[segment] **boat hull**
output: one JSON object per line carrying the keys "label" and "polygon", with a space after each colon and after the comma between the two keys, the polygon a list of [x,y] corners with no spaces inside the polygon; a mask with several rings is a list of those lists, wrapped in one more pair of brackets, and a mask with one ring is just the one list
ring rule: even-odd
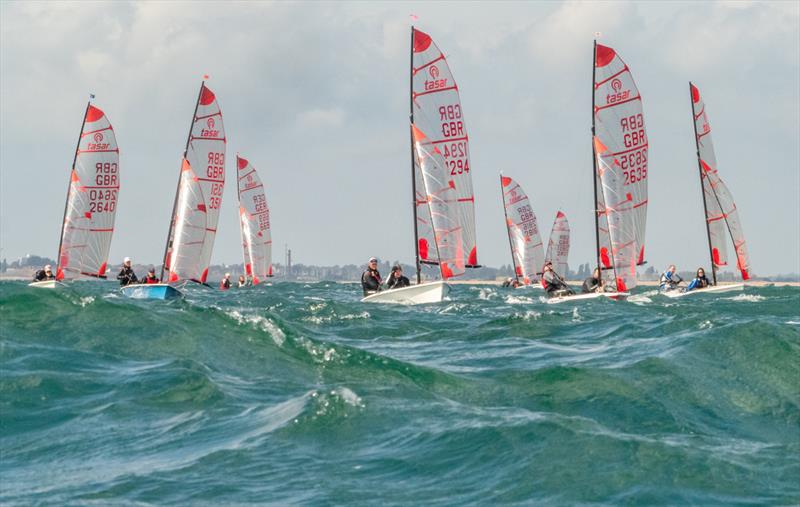
{"label": "boat hull", "polygon": [[44,280],[40,281],[33,282],[28,284],[29,287],[42,288],[46,288],[53,289],[58,287],[62,287],[65,285],[55,280]]}
{"label": "boat hull", "polygon": [[174,299],[183,297],[183,293],[171,285],[165,284],[134,284],[120,288],[121,291],[124,296],[134,299],[150,299],[163,300]]}
{"label": "boat hull", "polygon": [[691,295],[698,294],[720,293],[724,293],[738,291],[742,291],[744,288],[744,284],[727,284],[725,285],[719,285],[683,292],[685,291],[674,290],[660,293],[663,295],[670,298],[678,298]]}
{"label": "boat hull", "polygon": [[411,305],[436,303],[440,302],[449,294],[451,287],[443,281],[435,281],[407,287],[387,290],[364,297],[361,301],[365,303],[377,303],[400,304]]}
{"label": "boat hull", "polygon": [[602,292],[600,293],[594,293],[580,294],[565,296],[554,297],[547,300],[547,304],[557,304],[567,302],[571,302],[602,298],[608,298],[616,300],[624,300],[631,294],[627,292]]}

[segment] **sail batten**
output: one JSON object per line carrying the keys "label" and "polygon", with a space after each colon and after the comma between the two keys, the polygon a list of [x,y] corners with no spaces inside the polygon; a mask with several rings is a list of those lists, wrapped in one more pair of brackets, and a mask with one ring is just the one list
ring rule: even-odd
{"label": "sail batten", "polygon": [[[429,144],[438,148],[443,160],[443,171],[456,185],[455,195],[451,200],[461,229],[462,243],[461,247],[466,253],[466,267],[478,267],[475,224],[474,193],[470,170],[469,140],[457,85],[445,56],[428,34],[412,27],[411,66],[411,109],[412,123],[425,133]],[[420,261],[430,261],[431,246],[434,240],[422,206],[417,205],[417,226],[418,246]],[[420,201],[421,172],[415,168],[416,202]]]}
{"label": "sail batten", "polygon": [[697,87],[690,83],[690,90],[700,176],[705,208],[708,240],[714,280],[716,283],[716,270],[729,264],[727,246],[729,237],[734,247],[736,266],[744,281],[750,278],[750,264],[749,255],[736,205],[730,192],[719,176],[710,127],[704,102]]}
{"label": "sail batten", "polygon": [[264,190],[264,186],[255,169],[247,160],[237,155],[237,166],[239,173],[243,175],[238,178],[238,187],[241,236],[246,277],[250,279],[254,285],[259,283],[267,277],[272,276],[272,248],[270,214]]}
{"label": "sail batten", "polygon": [[[214,94],[206,85],[202,83],[187,141],[176,198],[164,262],[164,266],[169,272],[169,281],[190,280],[206,283],[217,228],[225,181],[225,164],[226,142],[222,113]],[[203,213],[202,235],[199,230],[200,219],[195,213]]]}
{"label": "sail batten", "polygon": [[105,277],[109,252],[114,229],[118,195],[120,187],[119,154],[115,133],[104,112],[88,103],[72,167],[59,248],[56,276],[59,280],[84,276],[95,277]]}

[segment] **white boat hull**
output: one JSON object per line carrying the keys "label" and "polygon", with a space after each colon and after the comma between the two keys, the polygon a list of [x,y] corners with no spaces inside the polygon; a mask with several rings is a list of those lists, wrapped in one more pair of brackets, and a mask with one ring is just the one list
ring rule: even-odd
{"label": "white boat hull", "polygon": [[42,288],[46,288],[53,289],[60,286],[62,287],[65,285],[55,280],[44,280],[40,281],[33,282],[28,284],[29,287]]}
{"label": "white boat hull", "polygon": [[695,289],[691,291],[685,291],[675,290],[662,292],[662,295],[671,298],[677,298],[697,294],[718,293],[722,293],[738,291],[742,291],[744,288],[744,284],[727,284],[725,285],[720,285],[712,286],[700,289]]}
{"label": "white boat hull", "polygon": [[361,301],[365,303],[378,303],[401,304],[411,305],[435,303],[441,302],[449,293],[451,288],[448,284],[443,281],[436,281],[411,286],[398,289],[392,289],[383,291],[364,297]]}
{"label": "white boat hull", "polygon": [[627,292],[600,292],[598,293],[577,294],[573,295],[554,297],[547,300],[547,304],[555,304],[601,298],[609,298],[617,300],[624,300],[631,294]]}

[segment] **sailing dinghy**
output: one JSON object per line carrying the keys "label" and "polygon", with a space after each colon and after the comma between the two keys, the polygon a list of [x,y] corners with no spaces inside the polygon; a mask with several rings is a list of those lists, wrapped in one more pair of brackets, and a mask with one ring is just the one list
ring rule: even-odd
{"label": "sailing dinghy", "polygon": [[663,292],[665,296],[673,298],[694,294],[740,291],[744,289],[744,283],[717,285],[717,270],[729,264],[727,246],[729,237],[733,245],[737,267],[744,282],[750,278],[750,262],[742,227],[732,195],[718,174],[717,165],[711,134],[711,128],[699,89],[690,82],[689,85],[699,174],[704,206],[707,237],[712,270],[712,286],[687,292],[678,290]]}
{"label": "sailing dinghy", "polygon": [[239,211],[245,273],[248,281],[255,286],[268,277],[272,277],[272,242],[271,237],[270,214],[263,185],[254,167],[245,159],[237,156]]}
{"label": "sailing dinghy", "polygon": [[511,178],[500,174],[500,179],[506,223],[515,278],[520,285],[535,287],[538,280],[537,275],[541,274],[544,263],[544,250],[538,227],[537,218],[532,209],[527,195],[519,184]]}
{"label": "sailing dinghy", "polygon": [[[439,302],[449,293],[450,287],[444,282],[449,278],[464,274],[463,268],[478,268],[474,211],[474,196],[468,147],[469,140],[457,85],[444,55],[429,35],[412,27],[410,54],[410,98],[412,195],[413,201],[417,286],[385,291],[365,297],[364,302],[389,302],[411,304]],[[442,280],[422,284],[421,265],[438,266]],[[448,225],[437,226],[437,221]],[[443,183],[448,188],[439,188]]]}
{"label": "sailing dinghy", "polygon": [[593,54],[592,139],[592,157],[594,193],[597,265],[600,269],[606,292],[550,298],[547,303],[559,303],[564,301],[602,297],[624,299],[637,284],[636,267],[644,263],[644,245],[647,203],[647,168],[648,142],[643,115],[642,100],[629,68],[614,49],[595,43]]}
{"label": "sailing dinghy", "polygon": [[123,294],[129,297],[141,299],[169,299],[183,296],[175,284],[192,282],[205,285],[216,233],[225,180],[225,163],[226,141],[222,114],[215,95],[202,81],[183,156],[173,208],[162,267],[160,284],[136,284],[121,288]]}
{"label": "sailing dinghy", "polygon": [[114,131],[103,111],[92,105],[90,100],[86,108],[71,170],[61,232],[55,280],[47,280],[30,283],[31,287],[54,288],[66,280],[81,278],[106,278],[107,262],[114,228],[117,200],[120,186],[119,171],[119,152]]}

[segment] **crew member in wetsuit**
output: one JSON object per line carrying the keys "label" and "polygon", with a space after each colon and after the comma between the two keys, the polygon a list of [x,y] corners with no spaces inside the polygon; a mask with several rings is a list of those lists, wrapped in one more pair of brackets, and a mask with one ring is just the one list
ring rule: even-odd
{"label": "crew member in wetsuit", "polygon": [[362,273],[361,280],[363,293],[365,297],[380,291],[382,280],[380,274],[377,269],[377,259],[373,256],[369,261],[367,269]]}
{"label": "crew member in wetsuit", "polygon": [[227,290],[231,288],[231,281],[230,277],[231,277],[230,273],[225,273],[224,277],[221,281],[219,286],[220,290]]}
{"label": "crew member in wetsuit", "polygon": [[156,284],[160,283],[160,279],[155,275],[155,269],[152,265],[148,269],[147,275],[141,280],[141,283],[146,284]]}
{"label": "crew member in wetsuit", "polygon": [[37,271],[34,275],[34,281],[38,281],[53,280],[56,278],[53,273],[50,265],[45,265],[43,269]]}
{"label": "crew member in wetsuit", "polygon": [[560,276],[552,269],[552,262],[548,261],[544,267],[542,279],[544,283],[544,288],[550,298],[560,293],[569,295],[574,293]]}
{"label": "crew member in wetsuit", "polygon": [[587,278],[583,283],[582,288],[582,293],[591,293],[598,292],[602,291],[603,287],[602,280],[599,268],[595,268],[591,277]]}
{"label": "crew member in wetsuit", "polygon": [[130,257],[125,257],[122,267],[117,277],[120,282],[120,286],[124,286],[138,283],[138,279],[132,269],[131,265],[131,261]]}
{"label": "crew member in wetsuit", "polygon": [[398,264],[393,267],[390,275],[387,281],[387,288],[392,289],[401,288],[410,286],[410,280],[402,274],[402,267]]}
{"label": "crew member in wetsuit", "polygon": [[686,289],[687,292],[696,289],[704,288],[710,286],[710,282],[706,276],[703,268],[698,268],[696,273],[696,277],[691,281],[689,285]]}
{"label": "crew member in wetsuit", "polygon": [[676,274],[676,265],[670,265],[668,269],[661,275],[660,280],[660,290],[665,291],[673,290],[677,288],[678,284],[683,281],[681,277]]}

